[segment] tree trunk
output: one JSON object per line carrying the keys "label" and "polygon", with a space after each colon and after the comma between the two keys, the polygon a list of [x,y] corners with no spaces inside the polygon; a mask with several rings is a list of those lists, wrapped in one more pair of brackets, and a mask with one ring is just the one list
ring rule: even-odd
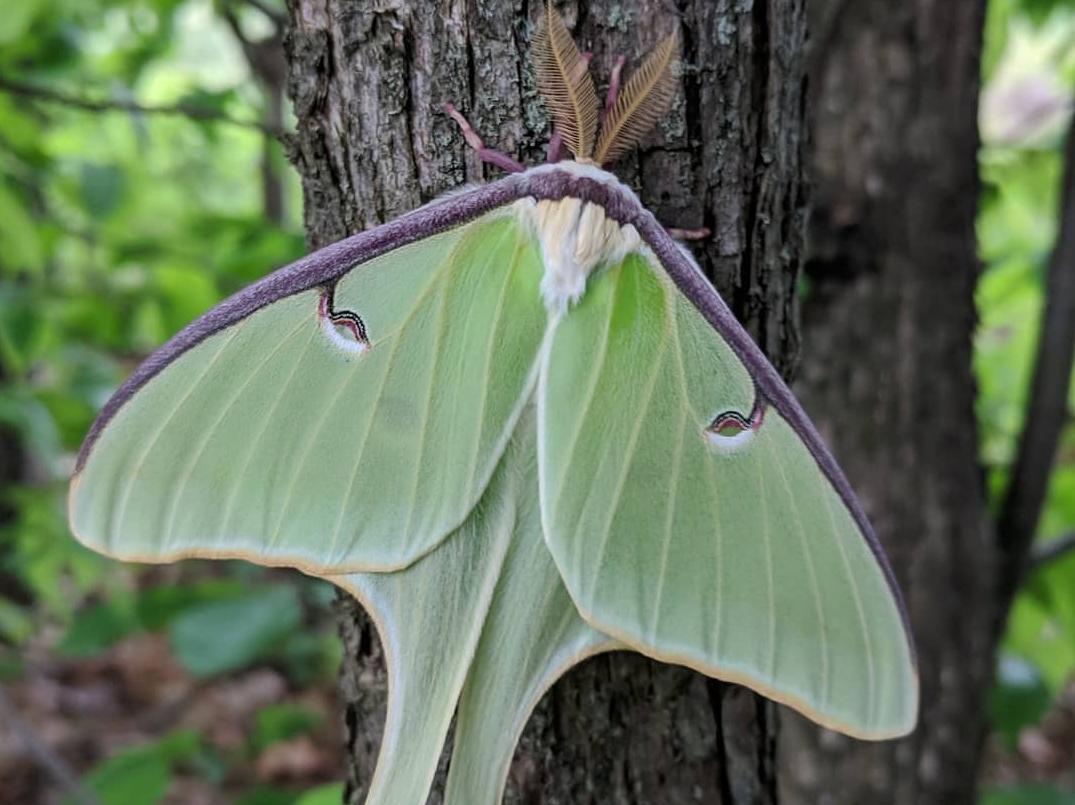
{"label": "tree trunk", "polygon": [[810,293],[803,307],[803,364],[797,389],[865,503],[907,596],[918,650],[923,695],[919,729],[903,741],[870,746],[817,730],[798,718],[785,718],[781,736],[781,790],[786,803],[859,802],[925,805],[974,802],[985,723],[984,701],[992,670],[998,552],[988,524],[982,473],[978,467],[972,367],[973,295],[978,272],[975,250],[977,107],[983,0],[922,0],[918,2],[815,0],[811,13],[813,47],[810,56],[814,206],[808,276]]}
{"label": "tree trunk", "polygon": [[[306,225],[310,247],[318,247],[396,216],[466,181],[496,178],[496,171],[480,165],[440,106],[449,100],[461,108],[488,143],[532,164],[542,160],[549,126],[527,62],[528,41],[542,3],[445,0],[291,0],[286,45],[298,131],[288,150],[303,179]],[[625,159],[617,171],[667,225],[711,228],[714,236],[696,251],[701,263],[780,369],[792,367],[798,344],[793,296],[803,247],[803,186],[801,180],[805,14],[802,0],[639,0],[627,6],[612,0],[580,0],[561,7],[578,43],[594,53],[594,73],[602,84],[617,53],[633,62],[667,32],[679,28],[684,50],[683,88],[674,109],[637,155]],[[691,672],[620,654],[594,659],[570,674],[547,695],[524,732],[505,801],[535,803],[769,803],[775,801],[773,707],[742,689],[710,683]],[[340,599],[339,610],[346,652],[342,676],[350,757],[349,801],[360,802],[376,757],[386,695],[381,651],[374,630],[353,601]]]}

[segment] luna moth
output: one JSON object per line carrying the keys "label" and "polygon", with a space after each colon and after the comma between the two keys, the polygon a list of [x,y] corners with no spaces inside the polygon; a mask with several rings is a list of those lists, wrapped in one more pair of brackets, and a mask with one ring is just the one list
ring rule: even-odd
{"label": "luna moth", "polygon": [[830,728],[864,739],[894,738],[913,729],[918,707],[917,670],[905,609],[888,563],[853,491],[799,403],[685,250],[606,167],[634,145],[669,108],[678,49],[674,35],[664,40],[620,89],[617,72],[601,118],[593,77],[560,16],[549,6],[534,41],[536,75],[555,125],[549,163],[527,169],[489,148],[466,126],[467,140],[508,176],[454,193],[386,224],[338,242],[265,277],[196,320],[143,363],[104,406],[82,446],[70,488],[70,523],[78,540],[124,561],[166,562],[192,556],[240,558],[324,577],[359,598],[377,625],[388,658],[390,697],[382,747],[368,803],[425,802],[452,719],[456,724],[445,798],[458,805],[499,802],[516,740],[541,694],[571,666],[601,651],[631,650],[753,688]]}

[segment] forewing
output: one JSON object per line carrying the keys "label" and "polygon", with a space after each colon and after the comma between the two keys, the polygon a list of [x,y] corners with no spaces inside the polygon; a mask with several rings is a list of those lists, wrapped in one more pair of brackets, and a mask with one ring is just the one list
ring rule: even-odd
{"label": "forewing", "polygon": [[92,548],[126,559],[161,562],[185,556],[228,556],[328,573],[399,568],[424,554],[460,524],[482,494],[529,392],[546,318],[539,299],[540,259],[529,237],[509,214],[491,213],[470,222],[392,250],[351,269],[331,289],[315,288],[283,297],[216,332],[180,354],[122,404],[94,439],[72,484],[70,511],[75,534]]}
{"label": "forewing", "polygon": [[752,374],[728,344],[676,288],[651,255],[631,254],[622,263],[596,271],[581,302],[559,322],[544,361],[538,396],[542,520],[548,544],[573,599],[590,623],[649,655],[747,685],[796,708],[825,725],[866,739],[905,734],[915,722],[918,678],[896,594],[862,528],[818,460],[780,411],[758,394]]}

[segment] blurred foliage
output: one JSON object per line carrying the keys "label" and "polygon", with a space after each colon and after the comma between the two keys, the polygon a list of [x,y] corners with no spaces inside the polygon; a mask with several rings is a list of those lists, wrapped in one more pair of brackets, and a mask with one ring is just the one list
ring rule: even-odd
{"label": "blurred foliage", "polygon": [[[1023,424],[1044,299],[1044,280],[1055,239],[1059,212],[1059,192],[1064,168],[1062,151],[1075,93],[1075,3],[1068,0],[990,0],[983,60],[984,88],[981,107],[982,149],[980,155],[982,190],[978,227],[979,248],[984,267],[977,298],[980,322],[976,345],[977,408],[981,430],[981,452],[995,509],[1002,501]],[[1025,729],[1034,731],[1075,676],[1075,554],[1068,554],[1032,573],[1017,598],[1009,619],[988,709],[995,729],[1007,750],[1016,752]],[[1075,425],[1069,424],[1064,431],[1039,529],[1039,544],[1075,532]],[[1075,796],[1045,784],[989,790],[983,794],[982,805],[1047,805],[1075,802]],[[1075,412],[1075,392],[1068,404]]]}
{"label": "blurred foliage", "polygon": [[[100,659],[132,636],[158,634],[185,672],[207,681],[264,665],[280,670],[294,687],[331,685],[340,649],[325,614],[332,592],[326,583],[231,563],[200,565],[170,577],[104,560],[71,540],[64,517],[66,482],[77,448],[96,411],[138,361],[182,326],[230,293],[301,253],[300,192],[278,144],[263,132],[272,88],[256,72],[243,45],[270,37],[284,0],[17,0],[0,13],[0,455],[21,472],[16,482],[0,486],[0,680],[11,682],[35,672],[24,649],[43,642],[55,656],[72,661]],[[1055,236],[1063,136],[1075,86],[1075,0],[990,0],[983,63],[980,248],[984,269],[978,292],[980,323],[975,350],[982,455],[994,504],[1001,499],[1022,425],[1041,309],[1045,268]],[[1075,553],[1036,572],[1018,597],[1008,627],[989,710],[997,735],[1010,749],[1040,721],[1075,674]],[[178,730],[100,757],[82,780],[102,803],[159,802],[181,774],[222,786],[232,766],[317,730],[324,716],[297,703],[281,703],[258,709],[244,744],[229,754],[197,730]],[[1075,532],[1075,427],[1065,432],[1040,533],[1042,542]],[[341,800],[338,784],[303,792],[252,783],[233,800],[241,805],[327,805]],[[1037,785],[987,790],[982,805],[1057,805],[1075,802],[1072,795]],[[283,198],[283,217],[275,210],[267,181],[277,182]]]}
{"label": "blurred foliage", "polygon": [[[263,131],[279,124],[269,118],[269,93],[282,91],[257,72],[244,47],[278,33],[272,16],[283,12],[283,0],[17,0],[0,13],[0,394],[0,468],[18,468],[16,480],[0,478],[0,679],[10,683],[35,673],[32,647],[42,642],[59,660],[92,662],[133,636],[160,633],[178,665],[196,678],[212,679],[261,666],[276,668],[298,691],[309,684],[332,685],[340,651],[326,606],[332,595],[328,583],[232,563],[197,566],[171,577],[105,560],[70,539],[64,515],[66,483],[78,447],[97,410],[135,364],[173,333],[227,295],[303,253],[299,186],[278,142]],[[198,731],[181,730],[103,756],[82,780],[102,804],[162,801],[179,771],[222,785],[230,762]],[[258,711],[244,754],[253,758],[273,745],[307,734],[324,720],[319,712],[283,704]],[[297,802],[303,792],[255,785],[241,797],[248,804]],[[340,801],[336,787],[308,801]],[[283,219],[268,197],[274,190],[283,200]]]}
{"label": "blurred foliage", "polygon": [[280,585],[251,591],[229,599],[211,602],[192,608],[175,619],[170,628],[171,645],[180,662],[198,676],[208,676],[243,668],[271,652],[301,625],[302,612],[294,587]]}
{"label": "blurred foliage", "polygon": [[277,742],[286,741],[310,731],[320,723],[320,715],[297,705],[269,705],[258,712],[253,733],[250,738],[251,751],[258,752]]}
{"label": "blurred foliage", "polygon": [[84,783],[86,789],[98,798],[103,805],[130,805],[137,802],[157,802],[163,799],[170,785],[172,769],[178,764],[188,761],[197,756],[201,748],[200,738],[196,733],[185,731],[168,735],[158,741],[124,750],[114,755],[99,765],[86,776]]}
{"label": "blurred foliage", "polygon": [[1016,787],[996,790],[986,793],[981,800],[981,805],[1075,805],[1075,794],[1064,792],[1045,785],[1027,785]]}
{"label": "blurred foliage", "polygon": [[1054,696],[1037,666],[1017,655],[1004,652],[998,660],[997,681],[989,701],[989,713],[995,728],[1009,750],[1016,748],[1020,731],[1025,727],[1038,723],[1048,710]]}
{"label": "blurred foliage", "polygon": [[299,799],[295,801],[294,805],[338,805],[343,799],[344,790],[342,784],[334,784],[320,787],[307,793]]}

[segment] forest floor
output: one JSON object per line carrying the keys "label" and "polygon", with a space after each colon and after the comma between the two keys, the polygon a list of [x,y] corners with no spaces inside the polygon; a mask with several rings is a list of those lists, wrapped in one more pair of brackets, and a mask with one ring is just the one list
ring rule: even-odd
{"label": "forest floor", "polygon": [[[106,802],[163,802],[172,805],[292,805],[305,791],[343,779],[342,720],[334,679],[324,673],[311,683],[297,684],[286,667],[269,659],[229,673],[198,677],[177,660],[167,632],[135,631],[90,656],[70,657],[57,650],[63,630],[45,628],[20,648],[21,675],[5,685],[0,707],[14,710],[17,720],[0,711],[0,804],[57,805],[67,802],[63,788],[46,766],[52,760],[75,775],[113,792]],[[1018,784],[1047,783],[1061,790],[1075,790],[1075,681],[1041,721],[1020,731],[1013,747],[994,735],[988,740],[982,786],[1005,788]],[[309,628],[330,634],[333,622],[327,610]],[[145,569],[146,584],[159,583],[156,569]],[[119,789],[101,780],[113,774]],[[124,800],[125,789],[136,799]]]}

